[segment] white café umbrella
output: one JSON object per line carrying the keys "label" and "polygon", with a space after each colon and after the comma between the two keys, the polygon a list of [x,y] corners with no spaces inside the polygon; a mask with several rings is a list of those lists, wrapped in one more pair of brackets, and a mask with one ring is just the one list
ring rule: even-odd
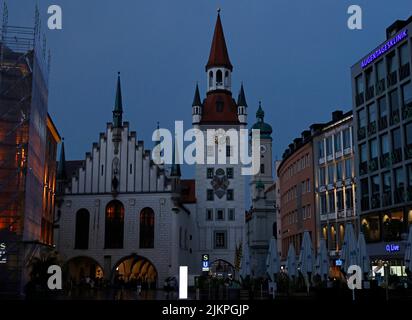
{"label": "white caf\u00e9 umbrella", "polygon": [[312,243],[310,235],[308,231],[305,231],[303,235],[303,236],[299,258],[300,271],[301,271],[305,279],[305,280],[307,287],[308,291],[309,289],[310,279],[314,269],[314,261],[315,263],[314,252],[312,247]]}
{"label": "white caf\u00e9 umbrella", "polygon": [[[357,265],[358,261],[357,248],[357,243],[353,227],[351,223],[348,223],[346,226],[343,245],[342,244],[341,256],[341,260],[343,260],[342,268],[345,273],[348,273],[348,268],[352,265]],[[355,291],[353,288],[352,293],[353,300],[355,300]]]}
{"label": "white caf\u00e9 umbrella", "polygon": [[295,249],[292,243],[289,246],[287,258],[287,271],[289,279],[290,277],[294,278],[295,277],[297,272],[296,259],[296,254]]}
{"label": "white caf\u00e9 umbrella", "polygon": [[311,273],[313,272],[314,262],[314,252],[312,247],[312,243],[310,235],[308,231],[305,231],[303,235],[299,260],[300,267],[303,274]]}
{"label": "white caf\u00e9 umbrella", "polygon": [[412,270],[412,224],[409,229],[409,233],[408,238],[406,244],[404,261],[405,265],[405,268],[410,270],[411,272]]}
{"label": "white caf\u00e9 umbrella", "polygon": [[321,239],[316,262],[316,273],[321,276],[322,280],[326,280],[329,273],[329,261],[328,254],[326,246],[326,243],[325,239]]}
{"label": "white caf\u00e9 umbrella", "polygon": [[358,260],[357,264],[359,265],[361,269],[363,274],[365,274],[369,273],[370,267],[370,260],[369,256],[367,252],[365,238],[363,233],[360,233],[358,237],[357,250],[357,256]]}
{"label": "white caf\u00e9 umbrella", "polygon": [[267,257],[266,262],[266,271],[269,276],[270,280],[272,282],[276,280],[275,275],[279,273],[280,269],[280,265],[279,256],[277,250],[277,241],[275,237],[272,237],[269,243],[269,248]]}
{"label": "white caf\u00e9 umbrella", "polygon": [[351,223],[348,223],[346,226],[343,245],[342,246],[341,255],[341,259],[343,262],[342,267],[344,272],[347,273],[348,269],[351,265],[357,265],[358,261],[357,256],[357,243],[356,238],[353,227]]}
{"label": "white caf\u00e9 umbrella", "polygon": [[251,271],[250,262],[251,261],[250,257],[249,246],[246,244],[244,244],[243,247],[243,251],[241,260],[241,264],[239,274],[242,280],[244,280],[246,277],[251,275]]}

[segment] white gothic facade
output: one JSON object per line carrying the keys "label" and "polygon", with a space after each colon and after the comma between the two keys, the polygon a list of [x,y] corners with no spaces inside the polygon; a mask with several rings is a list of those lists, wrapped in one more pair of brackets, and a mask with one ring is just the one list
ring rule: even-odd
{"label": "white gothic facade", "polygon": [[[246,197],[246,188],[250,187],[253,197],[257,199],[256,187],[269,188],[272,184],[271,127],[265,124],[264,129],[271,130],[262,134],[264,145],[261,156],[264,162],[265,171],[253,179],[251,187],[247,185],[246,177],[241,174],[242,164],[230,164],[229,157],[235,150],[220,129],[238,131],[247,127],[247,105],[242,84],[237,102],[232,96],[232,85],[231,76],[233,69],[227,50],[221,21],[218,15],[206,72],[207,82],[206,96],[202,101],[197,85],[192,106],[193,127],[205,133],[209,129],[216,129],[213,146],[205,144],[204,157],[216,157],[224,148],[227,158],[226,164],[195,164],[195,179],[187,180],[181,179],[180,165],[174,162],[170,167],[152,160],[152,151],[146,149],[143,142],[138,140],[136,132],[130,130],[128,122],[122,122],[123,108],[119,74],[112,122],[108,123],[105,132],[100,134],[98,141],[82,161],[66,161],[63,144],[58,170],[58,182],[59,194],[57,203],[58,223],[56,231],[57,248],[67,263],[68,276],[76,282],[85,277],[104,278],[112,282],[121,279],[125,281],[142,281],[149,287],[161,287],[168,276],[177,276],[181,265],[189,266],[189,274],[199,275],[202,271],[201,256],[208,254],[212,273],[226,275],[235,273],[239,263],[239,249],[247,240],[245,231]],[[256,231],[265,230],[260,236],[269,237],[259,243],[259,256],[263,255],[271,234],[265,226],[258,226]],[[268,208],[274,202],[268,198],[262,210],[256,208],[256,217],[272,214]],[[174,154],[184,152],[173,148]],[[261,219],[255,225],[267,222]],[[262,109],[258,115],[263,118]]]}

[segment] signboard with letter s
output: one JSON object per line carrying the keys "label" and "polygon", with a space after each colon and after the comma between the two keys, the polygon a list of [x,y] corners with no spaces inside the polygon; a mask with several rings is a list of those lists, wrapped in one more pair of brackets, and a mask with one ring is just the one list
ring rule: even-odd
{"label": "signboard with letter s", "polygon": [[203,254],[202,257],[202,271],[205,272],[209,272],[210,268],[210,266],[209,255],[207,254]]}

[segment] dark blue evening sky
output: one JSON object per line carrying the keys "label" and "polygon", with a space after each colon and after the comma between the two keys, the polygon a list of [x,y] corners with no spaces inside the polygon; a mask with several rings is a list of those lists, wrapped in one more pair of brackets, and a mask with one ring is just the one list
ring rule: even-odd
{"label": "dark blue evening sky", "polygon": [[[220,0],[156,0],[150,1],[128,0],[39,0],[44,28],[52,54],[52,66],[50,80],[49,110],[61,134],[66,140],[66,154],[68,159],[83,159],[110,119],[114,101],[117,70],[122,72],[124,117],[148,147],[152,147],[151,136],[158,120],[162,127],[172,128],[175,120],[184,120],[186,129],[191,127],[191,106],[196,81],[199,81],[202,97],[205,93],[206,77],[204,68],[207,61],[216,18],[216,8],[222,7],[222,20],[230,57],[233,65],[233,93],[237,98],[240,82],[244,82],[249,110],[249,124],[254,122],[258,100],[262,100],[267,122],[274,127],[274,156],[279,158],[290,141],[313,122],[327,121],[332,111],[339,108],[346,110],[351,109],[350,67],[385,39],[385,28],[397,19],[404,19],[412,15],[412,0],[387,1],[329,0],[298,1],[294,0]],[[9,24],[31,26],[33,22],[35,0],[6,0],[9,8]],[[57,4],[63,8],[63,31],[46,31],[47,6]],[[347,28],[347,7],[352,4],[359,4],[363,10],[363,31],[352,31]]]}

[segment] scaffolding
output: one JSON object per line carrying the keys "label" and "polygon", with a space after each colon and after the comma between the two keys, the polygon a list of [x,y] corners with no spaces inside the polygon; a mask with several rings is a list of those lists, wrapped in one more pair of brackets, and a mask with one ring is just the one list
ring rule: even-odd
{"label": "scaffolding", "polygon": [[34,27],[9,26],[8,21],[8,10],[5,1],[2,6],[3,12],[0,33],[0,235],[9,239],[7,251],[7,284],[13,292],[21,280],[19,274],[21,270],[37,249],[36,246],[32,246],[28,253],[22,241],[34,239],[27,232],[34,234],[36,229],[25,221],[25,214],[33,220],[34,212],[39,210],[39,205],[37,195],[43,188],[42,181],[44,173],[44,159],[41,155],[44,151],[45,139],[40,118],[46,119],[47,113],[47,91],[50,60],[50,52],[46,57],[46,43],[45,36],[41,34],[41,25],[38,8],[35,9]]}

